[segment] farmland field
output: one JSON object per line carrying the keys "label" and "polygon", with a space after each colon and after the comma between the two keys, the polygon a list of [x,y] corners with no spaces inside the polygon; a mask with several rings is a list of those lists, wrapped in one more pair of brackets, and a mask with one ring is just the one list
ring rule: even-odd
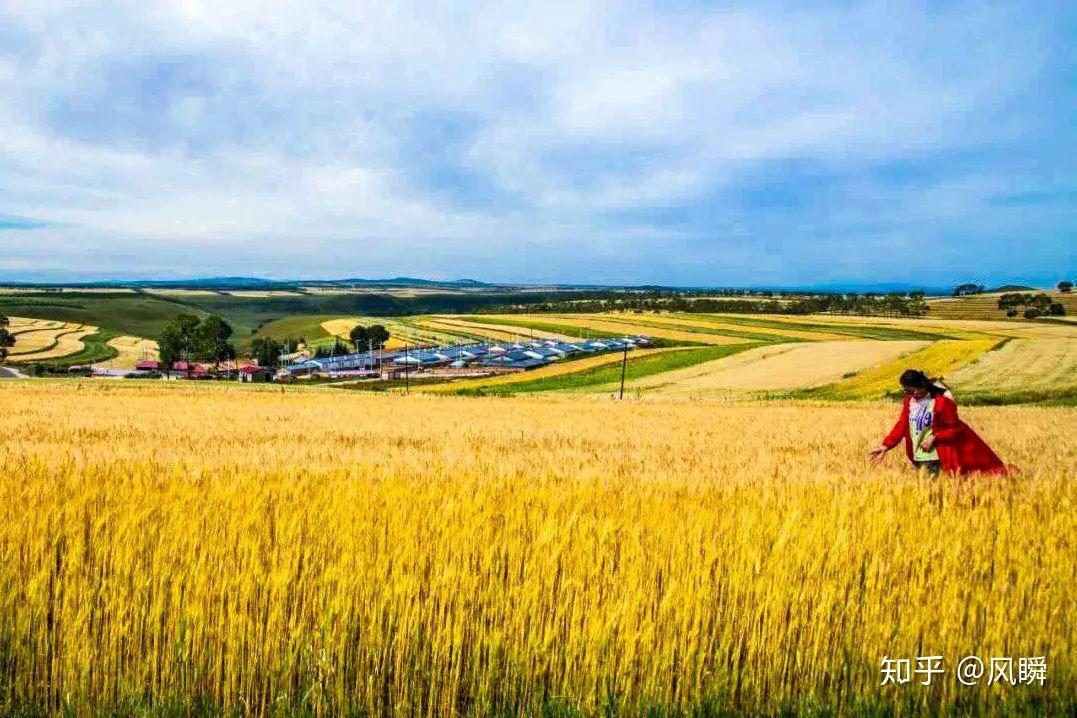
{"label": "farmland field", "polygon": [[884,363],[899,356],[910,354],[924,346],[924,342],[895,341],[891,342],[849,341],[827,341],[808,343],[775,345],[763,347],[680,371],[661,374],[631,385],[631,389],[649,396],[697,396],[728,393],[733,390],[750,391],[807,388],[841,379],[844,375]]}
{"label": "farmland field", "polygon": [[[962,412],[1008,461],[1023,467],[1018,478],[957,484],[915,476],[893,455],[882,468],[868,467],[862,454],[889,428],[896,410],[892,402],[827,404],[608,401],[602,398],[527,396],[496,400],[430,396],[369,395],[322,389],[16,380],[0,387],[0,712],[89,714],[412,715],[930,714],[1069,715],[1077,705],[1074,524],[1077,452],[1072,408],[978,407]],[[1045,656],[1049,678],[1041,685],[963,687],[952,677],[956,660],[964,656]],[[879,686],[882,656],[943,655],[948,675],[929,686]]]}
{"label": "farmland field", "polygon": [[[955,298],[949,297],[929,300],[929,316],[934,317],[954,319],[1006,319],[1005,311],[998,309],[998,299],[1002,296],[1003,292],[992,292]],[[1064,293],[1052,290],[1048,291],[1032,290],[1019,293],[1037,294],[1042,293],[1049,295],[1053,301],[1061,302],[1065,306],[1067,314],[1077,314],[1077,294],[1072,292]]]}

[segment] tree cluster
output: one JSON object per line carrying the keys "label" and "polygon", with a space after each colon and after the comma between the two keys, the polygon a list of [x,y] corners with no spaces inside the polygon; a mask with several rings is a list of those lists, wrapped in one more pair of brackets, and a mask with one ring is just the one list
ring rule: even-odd
{"label": "tree cluster", "polygon": [[178,361],[186,362],[189,374],[192,361],[212,361],[218,368],[221,361],[236,358],[235,349],[229,341],[233,333],[232,327],[218,315],[209,315],[202,319],[190,313],[182,313],[175,316],[163,329],[157,339],[162,367],[169,371]]}
{"label": "tree cluster", "polygon": [[956,297],[985,293],[986,289],[984,285],[971,283],[957,285],[953,291],[953,296]]}
{"label": "tree cluster", "polygon": [[382,349],[390,337],[389,333],[383,325],[375,324],[368,327],[358,325],[350,330],[349,337],[356,352]]}
{"label": "tree cluster", "polygon": [[8,317],[4,315],[0,315],[0,361],[6,360],[10,349],[16,344],[16,337],[8,329],[10,322]]}
{"label": "tree cluster", "polygon": [[496,313],[547,313],[629,311],[661,311],[691,313],[746,313],[796,314],[829,313],[880,316],[923,316],[929,310],[923,292],[898,292],[882,295],[872,293],[858,294],[785,294],[785,301],[768,298],[770,293],[756,292],[739,299],[730,298],[730,294],[715,296],[685,293],[649,293],[629,294],[603,299],[545,302],[535,305],[512,305],[495,308]]}
{"label": "tree cluster", "polygon": [[332,345],[321,345],[315,348],[314,354],[314,358],[325,358],[347,354],[349,352],[349,348],[338,336]]}
{"label": "tree cluster", "polygon": [[1034,294],[1028,293],[1006,293],[999,297],[997,305],[1000,310],[1004,310],[1008,317],[1016,317],[1020,313],[1025,319],[1034,319],[1041,316],[1062,316],[1066,314],[1064,304],[1054,301],[1045,293]]}
{"label": "tree cluster", "polygon": [[266,367],[275,366],[280,363],[282,355],[294,352],[301,340],[290,338],[282,340],[266,336],[259,336],[252,340],[249,349],[249,353],[259,366]]}
{"label": "tree cluster", "polygon": [[1062,293],[1068,293],[1072,291],[1073,285],[1071,281],[1065,280],[1067,281],[1060,281],[1057,285],[1057,289]]}

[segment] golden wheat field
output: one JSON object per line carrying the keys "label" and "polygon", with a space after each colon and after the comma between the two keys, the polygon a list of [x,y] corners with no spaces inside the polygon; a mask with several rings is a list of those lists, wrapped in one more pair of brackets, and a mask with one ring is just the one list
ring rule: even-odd
{"label": "golden wheat field", "polygon": [[[963,414],[1022,474],[1007,479],[935,480],[909,472],[893,454],[881,469],[863,461],[897,415],[894,403],[796,404],[619,403],[593,397],[482,399],[251,387],[10,380],[0,390],[0,712],[153,714],[318,715],[644,715],[996,713],[1068,714],[1077,703],[1075,667],[1075,466],[1074,409],[1031,407],[968,408]],[[1046,656],[1046,684],[964,687],[954,679],[954,664],[963,656]],[[947,674],[930,685],[879,686],[881,658],[943,655]]]}

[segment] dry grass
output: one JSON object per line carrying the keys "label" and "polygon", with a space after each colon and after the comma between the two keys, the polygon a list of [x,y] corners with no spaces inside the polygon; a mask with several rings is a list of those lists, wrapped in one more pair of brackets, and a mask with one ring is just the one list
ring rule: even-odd
{"label": "dry grass", "polygon": [[689,396],[698,398],[717,393],[805,388],[840,380],[846,374],[875,366],[924,347],[926,342],[904,341],[823,341],[819,342],[767,346],[683,370],[661,374],[633,383],[631,388],[649,396]]}
{"label": "dry grass", "polygon": [[[894,420],[894,405],[721,407],[710,405],[535,399],[469,400],[192,386],[11,382],[1,385],[0,486],[0,710],[32,705],[79,715],[169,700],[185,715],[199,704],[250,715],[295,713],[423,716],[645,713],[649,709],[777,713],[782,707],[872,714],[1009,712],[1023,704],[1042,714],[1066,714],[1075,703],[1074,551],[1077,448],[1070,409],[996,407],[966,413],[1005,458],[1026,467],[1019,481],[980,480],[962,489],[917,477],[894,461],[880,470],[865,466],[862,454]],[[954,662],[964,655],[1047,656],[1047,685],[965,689],[952,679]],[[881,657],[945,655],[949,674],[931,686],[879,687]]]}

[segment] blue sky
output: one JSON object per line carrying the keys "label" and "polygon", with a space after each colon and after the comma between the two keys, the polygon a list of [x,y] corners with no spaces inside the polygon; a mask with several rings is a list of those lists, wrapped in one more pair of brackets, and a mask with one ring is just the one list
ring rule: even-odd
{"label": "blue sky", "polygon": [[818,283],[903,283],[943,287],[955,281],[1052,283],[1073,276],[1077,200],[1077,12],[1072,2],[602,2],[428,3],[306,2],[43,2],[0,1],[0,280],[47,280],[238,275],[295,278],[415,276],[499,281],[803,286]]}

